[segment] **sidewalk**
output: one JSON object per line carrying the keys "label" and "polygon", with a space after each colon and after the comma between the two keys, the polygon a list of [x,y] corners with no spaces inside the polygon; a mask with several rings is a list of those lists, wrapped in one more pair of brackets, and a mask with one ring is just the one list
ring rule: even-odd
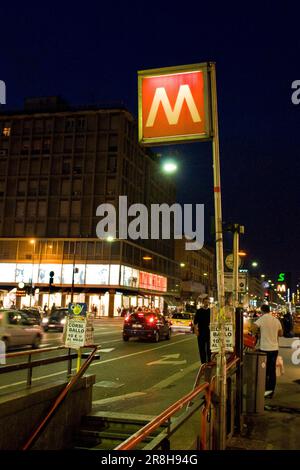
{"label": "sidewalk", "polygon": [[273,399],[265,399],[265,409],[264,413],[245,416],[245,424],[243,437],[238,436],[231,439],[228,443],[227,450],[300,450],[300,444],[299,438],[300,432],[300,365],[293,364],[291,359],[293,350],[290,345],[298,338],[280,338],[280,347],[279,354],[283,357],[285,372],[283,376],[277,378],[277,384],[275,393]]}

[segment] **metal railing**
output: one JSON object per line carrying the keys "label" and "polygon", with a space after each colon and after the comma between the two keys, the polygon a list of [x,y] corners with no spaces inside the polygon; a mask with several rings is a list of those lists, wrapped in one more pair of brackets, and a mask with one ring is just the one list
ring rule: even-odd
{"label": "metal railing", "polygon": [[[68,366],[67,375],[70,376],[72,372],[72,360],[77,358],[77,353],[71,353],[71,349],[64,346],[58,346],[54,347],[44,348],[32,350],[22,351],[11,353],[6,354],[6,359],[11,359],[28,356],[27,362],[23,362],[14,364],[7,364],[0,367],[0,375],[3,374],[23,370],[28,370],[26,384],[29,388],[32,384],[32,379],[33,369],[40,366],[52,364],[61,362],[68,361]],[[51,352],[64,349],[68,349],[68,354],[36,360],[31,359],[39,354]]]}
{"label": "metal railing", "polygon": [[[215,367],[216,363],[213,361],[201,366],[197,374],[193,390],[173,404],[126,440],[117,446],[114,450],[132,450],[141,442],[161,426],[168,422],[168,430],[162,433],[162,435],[157,437],[156,441],[162,441],[172,435],[188,418],[197,409],[202,405],[201,416],[201,434],[200,445],[202,450],[207,450],[207,426],[208,416],[211,410],[212,405],[217,407],[217,403],[213,404],[213,399],[215,391],[215,375],[210,378],[211,379],[199,385],[200,378],[204,375],[207,370]],[[170,420],[175,414],[183,408],[187,403],[186,413],[187,417],[181,417],[171,431]],[[239,361],[238,357],[231,356],[225,370],[234,375],[236,365]],[[204,392],[205,393],[204,402],[192,409],[192,400]]]}
{"label": "metal railing", "polygon": [[86,360],[82,365],[77,373],[71,379],[68,383],[60,393],[48,412],[46,416],[44,417],[40,423],[32,433],[22,448],[22,450],[29,450],[35,442],[47,425],[51,419],[55,414],[62,403],[67,396],[72,390],[85,372],[94,358],[95,355],[98,349],[98,345],[92,345],[84,347],[93,348],[89,356]]}

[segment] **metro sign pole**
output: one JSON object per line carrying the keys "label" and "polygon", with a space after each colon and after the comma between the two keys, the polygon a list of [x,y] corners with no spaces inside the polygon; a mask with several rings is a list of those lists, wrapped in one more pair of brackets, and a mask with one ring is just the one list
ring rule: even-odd
{"label": "metro sign pole", "polygon": [[215,219],[216,266],[217,274],[217,284],[219,308],[218,311],[218,323],[220,335],[219,351],[217,355],[217,371],[216,375],[217,387],[217,393],[219,397],[219,408],[218,423],[216,441],[218,450],[225,450],[226,446],[226,384],[227,380],[226,367],[225,330],[225,299],[224,276],[223,234],[222,223],[221,183],[220,170],[219,136],[218,123],[217,91],[215,63],[210,63],[211,90],[212,112],[213,138],[212,142],[213,154],[214,195]]}
{"label": "metro sign pole", "polygon": [[186,142],[212,140],[213,160],[214,194],[216,245],[216,261],[218,300],[218,327],[220,334],[219,349],[217,357],[217,392],[219,400],[216,435],[216,447],[221,450],[226,448],[226,381],[225,311],[224,267],[223,248],[221,189],[217,98],[216,72],[214,63],[205,63],[186,66],[172,67],[142,71],[138,72],[139,124],[139,142],[143,145],[157,145]]}

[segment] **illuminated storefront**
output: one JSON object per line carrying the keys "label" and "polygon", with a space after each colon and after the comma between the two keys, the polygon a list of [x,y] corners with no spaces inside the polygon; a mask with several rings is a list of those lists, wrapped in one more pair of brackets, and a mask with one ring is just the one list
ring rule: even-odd
{"label": "illuminated storefront", "polygon": [[[115,316],[120,315],[123,308],[143,306],[163,309],[163,294],[167,292],[167,277],[153,273],[138,270],[129,266],[114,264],[76,264],[76,272],[73,281],[74,286],[73,301],[88,302],[89,310],[93,310],[97,316]],[[71,298],[70,288],[72,284],[74,264],[60,264],[0,263],[0,288],[3,287],[0,297],[4,307],[8,308],[13,305],[22,306],[38,305],[42,307],[46,304],[51,307],[54,303],[57,306],[65,306],[70,302]],[[27,295],[18,296],[17,284],[21,282],[34,286],[33,296]],[[53,271],[53,290],[50,294],[48,290],[50,272]],[[82,292],[78,292],[78,288],[82,288]]]}

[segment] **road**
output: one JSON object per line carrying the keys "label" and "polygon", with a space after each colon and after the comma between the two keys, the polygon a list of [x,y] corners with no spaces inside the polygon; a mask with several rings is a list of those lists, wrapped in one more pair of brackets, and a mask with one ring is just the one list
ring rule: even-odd
{"label": "road", "polygon": [[[100,360],[94,361],[88,371],[96,375],[96,382],[93,393],[93,406],[95,410],[122,411],[152,415],[158,414],[179,398],[192,389],[196,374],[200,365],[196,337],[192,334],[183,334],[177,333],[172,336],[170,341],[163,340],[158,343],[133,339],[128,342],[122,342],[122,331],[123,319],[96,319],[94,338],[100,349]],[[35,368],[33,374],[33,385],[42,384],[66,378],[67,363],[59,363]],[[11,393],[26,386],[26,377],[27,371],[20,371],[0,376],[0,395]],[[48,332],[44,336],[41,348],[61,345],[62,333]],[[40,353],[37,358],[44,358],[63,353]],[[10,359],[8,363],[22,362],[20,359]]]}

